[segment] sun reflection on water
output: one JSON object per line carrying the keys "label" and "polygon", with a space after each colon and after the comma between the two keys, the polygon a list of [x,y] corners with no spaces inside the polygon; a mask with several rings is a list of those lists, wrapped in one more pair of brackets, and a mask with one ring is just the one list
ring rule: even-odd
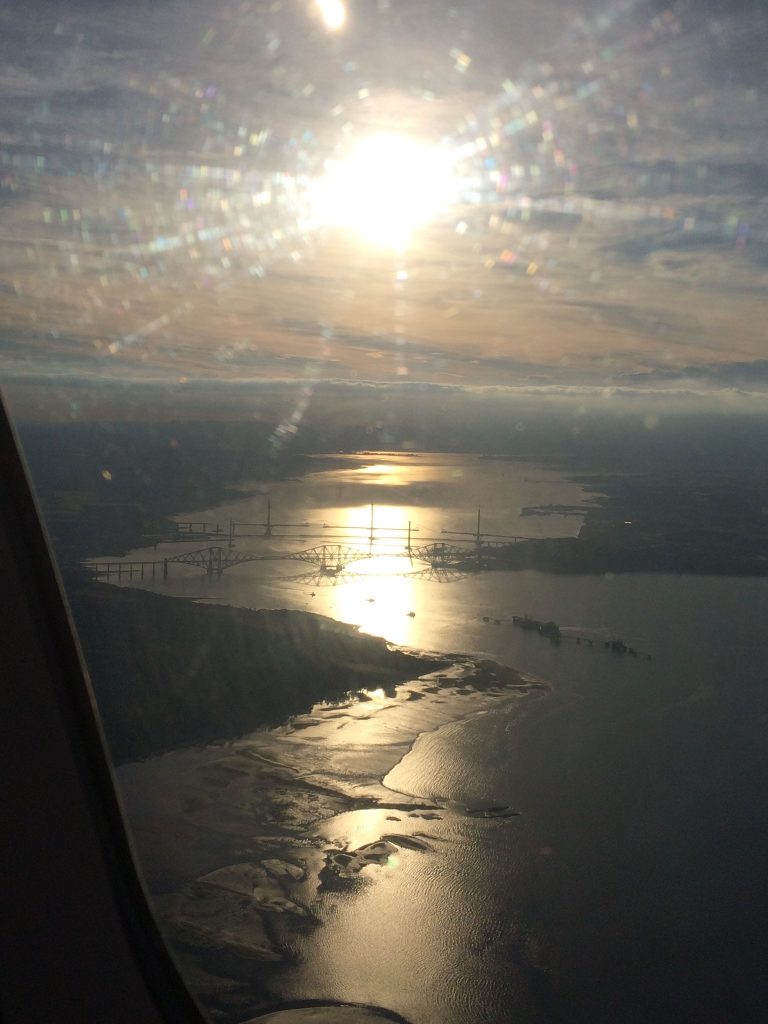
{"label": "sun reflection on water", "polygon": [[363,632],[381,636],[393,643],[407,645],[413,629],[413,620],[417,611],[414,581],[405,576],[394,574],[404,572],[409,564],[407,559],[383,556],[355,564],[355,575],[334,591],[336,613],[341,620],[358,624]]}
{"label": "sun reflection on water", "polygon": [[393,463],[376,463],[362,466],[355,471],[358,478],[362,478],[365,483],[373,483],[388,486],[405,486],[410,482],[405,468]]}
{"label": "sun reflection on water", "polygon": [[407,554],[410,509],[402,506],[381,505],[351,507],[347,509],[345,526],[352,536],[359,539],[360,546],[368,546],[370,558],[355,562],[349,577],[335,590],[335,612],[341,620],[356,623],[363,632],[385,637],[391,643],[408,645],[413,629],[413,620],[419,612],[415,582],[406,575],[411,567]]}

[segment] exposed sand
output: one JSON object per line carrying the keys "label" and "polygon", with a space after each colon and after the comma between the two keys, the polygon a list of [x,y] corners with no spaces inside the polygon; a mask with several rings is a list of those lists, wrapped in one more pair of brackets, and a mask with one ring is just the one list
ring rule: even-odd
{"label": "exposed sand", "polygon": [[[439,855],[439,842],[432,841],[430,825],[450,816],[508,817],[517,813],[510,807],[461,807],[392,791],[381,782],[422,734],[463,718],[546,691],[545,684],[488,661],[452,656],[453,666],[391,688],[368,691],[341,704],[323,703],[279,728],[260,731],[226,744],[176,752],[119,768],[118,776],[145,875],[163,921],[196,993],[214,1019],[235,1022],[255,1013],[258,1006],[280,1001],[279,977],[269,973],[296,959],[295,935],[318,926],[317,909],[325,891],[352,886],[408,856]],[[382,1020],[353,1007],[342,1019],[338,1010],[303,1007],[295,1020]]]}

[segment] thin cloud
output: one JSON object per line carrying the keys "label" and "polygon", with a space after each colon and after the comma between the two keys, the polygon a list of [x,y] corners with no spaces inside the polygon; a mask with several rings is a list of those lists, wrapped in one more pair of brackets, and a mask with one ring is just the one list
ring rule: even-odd
{"label": "thin cloud", "polygon": [[[0,238],[0,374],[9,380],[79,375],[95,380],[230,380],[231,385],[322,378],[484,387],[667,389],[693,381],[693,391],[763,388],[768,351],[763,328],[768,239],[765,40],[768,20],[758,4],[716,11],[706,2],[681,5],[617,4],[596,13],[590,3],[572,4],[579,17],[563,18],[561,2],[494,5],[483,18],[459,6],[454,20],[437,17],[439,4],[359,8],[354,70],[332,52],[318,62],[322,42],[298,9],[212,9],[208,4],[158,5],[139,19],[133,11],[73,4],[60,12],[34,0],[22,10],[0,17],[0,87],[7,101],[0,118]],[[460,155],[461,201],[418,237],[400,265],[343,237],[309,228],[305,186],[343,142],[390,124],[443,141]],[[386,17],[390,48],[374,43]],[[446,58],[461,36],[460,58]]]}

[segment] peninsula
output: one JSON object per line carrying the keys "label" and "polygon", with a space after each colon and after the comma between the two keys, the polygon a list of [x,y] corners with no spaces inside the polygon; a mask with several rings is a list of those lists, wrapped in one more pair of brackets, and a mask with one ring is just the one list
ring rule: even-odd
{"label": "peninsula", "polygon": [[317,614],[283,610],[257,610],[205,604],[97,583],[85,583],[70,592],[69,597],[108,741],[116,764],[184,747],[233,738],[260,727],[277,725],[293,715],[308,711],[316,701],[342,699],[347,693],[385,687],[435,671],[451,663],[391,649],[383,639],[360,634],[357,628]]}

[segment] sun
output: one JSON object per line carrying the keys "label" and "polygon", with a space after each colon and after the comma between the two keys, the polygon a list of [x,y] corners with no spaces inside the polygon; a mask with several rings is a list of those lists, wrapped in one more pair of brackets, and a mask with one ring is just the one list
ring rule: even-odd
{"label": "sun", "polygon": [[324,175],[313,186],[311,200],[314,219],[317,223],[350,230],[378,247],[401,251],[406,248],[414,231],[431,220],[450,203],[456,193],[452,154],[447,149],[395,133],[375,135],[361,141],[343,159],[327,161]]}
{"label": "sun", "polygon": [[336,31],[343,27],[346,21],[346,11],[342,0],[316,0],[316,4],[325,26],[331,31]]}

